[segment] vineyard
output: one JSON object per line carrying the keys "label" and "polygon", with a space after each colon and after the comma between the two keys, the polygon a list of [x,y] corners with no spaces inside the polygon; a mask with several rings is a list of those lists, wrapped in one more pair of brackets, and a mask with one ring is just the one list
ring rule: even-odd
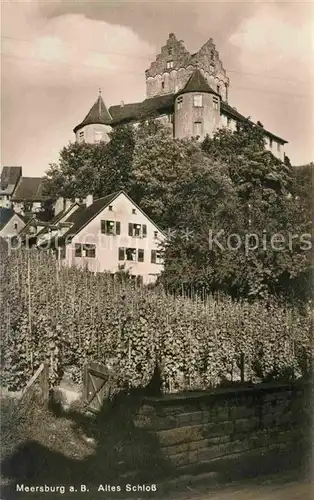
{"label": "vineyard", "polygon": [[245,365],[245,379],[254,381],[284,377],[300,377],[307,373],[311,364],[311,323],[309,315],[301,315],[292,309],[275,304],[235,302],[225,297],[208,297],[204,300],[170,296],[158,289],[150,290],[136,286],[127,280],[122,281],[103,274],[94,275],[88,271],[62,267],[51,253],[18,249],[10,254],[2,251],[1,264],[2,298],[1,303],[1,385],[11,390],[20,390],[43,361],[49,361],[51,386],[57,385],[65,369],[69,370],[75,382],[80,382],[84,364],[89,360],[111,365],[121,385],[136,387],[147,385],[154,371],[156,359],[160,359],[164,392],[211,388],[233,378],[241,363]]}

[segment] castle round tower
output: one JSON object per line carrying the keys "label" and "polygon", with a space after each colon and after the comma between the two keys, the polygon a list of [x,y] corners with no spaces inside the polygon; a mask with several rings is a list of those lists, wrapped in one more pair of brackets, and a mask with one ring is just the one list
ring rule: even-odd
{"label": "castle round tower", "polygon": [[202,139],[207,135],[212,136],[215,131],[219,126],[220,122],[220,95],[212,89],[199,69],[196,69],[191,76],[183,89],[177,93],[175,100],[174,111],[174,138],[194,137]]}
{"label": "castle round tower", "polygon": [[112,129],[111,125],[112,118],[103,100],[100,91],[98,98],[82,122],[73,129],[74,134],[75,132],[76,142],[97,143],[102,141],[109,142],[109,133]]}

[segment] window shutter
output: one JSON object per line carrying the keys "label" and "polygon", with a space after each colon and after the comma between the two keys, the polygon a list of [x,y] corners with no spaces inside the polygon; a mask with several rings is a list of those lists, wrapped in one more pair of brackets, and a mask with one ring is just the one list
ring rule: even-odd
{"label": "window shutter", "polygon": [[125,260],[125,249],[121,247],[119,249],[118,258],[121,262],[121,260]]}
{"label": "window shutter", "polygon": [[106,234],[106,221],[102,220],[101,221],[101,233]]}
{"label": "window shutter", "polygon": [[145,237],[147,236],[147,228],[146,224],[143,224],[142,229],[142,236]]}
{"label": "window shutter", "polygon": [[81,257],[82,255],[82,245],[80,244],[75,244],[75,257]]}
{"label": "window shutter", "polygon": [[151,263],[156,263],[156,250],[151,250]]}
{"label": "window shutter", "polygon": [[129,236],[133,236],[133,224],[131,223],[129,223],[128,228],[128,234]]}
{"label": "window shutter", "polygon": [[144,250],[142,249],[138,249],[138,262],[144,262]]}
{"label": "window shutter", "polygon": [[116,223],[116,234],[119,235],[120,235],[120,223],[118,220]]}

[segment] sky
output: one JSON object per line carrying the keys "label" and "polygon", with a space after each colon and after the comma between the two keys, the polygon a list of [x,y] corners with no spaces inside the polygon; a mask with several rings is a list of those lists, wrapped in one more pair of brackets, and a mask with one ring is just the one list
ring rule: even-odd
{"label": "sky", "polygon": [[57,162],[61,148],[74,140],[73,128],[81,122],[98,96],[99,87],[106,105],[140,101],[145,98],[145,72],[172,31],[184,43],[188,51],[195,52],[212,36],[230,80],[229,103],[254,121],[260,120],[266,129],[289,141],[286,152],[295,166],[314,160],[313,124],[314,94],[314,2],[250,1],[204,1],[200,2],[162,1],[105,1],[58,0],[50,1],[2,0],[1,39],[1,165],[21,165],[25,176],[42,176],[52,163]]}

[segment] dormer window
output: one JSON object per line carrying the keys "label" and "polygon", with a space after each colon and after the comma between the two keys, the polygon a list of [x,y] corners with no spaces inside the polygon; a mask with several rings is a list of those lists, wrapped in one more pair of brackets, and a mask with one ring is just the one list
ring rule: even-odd
{"label": "dormer window", "polygon": [[167,69],[169,69],[173,68],[173,60],[169,61],[167,63]]}
{"label": "dormer window", "polygon": [[194,95],[193,99],[193,103],[194,107],[202,107],[203,105],[202,97],[204,97],[200,94],[196,95]]}

